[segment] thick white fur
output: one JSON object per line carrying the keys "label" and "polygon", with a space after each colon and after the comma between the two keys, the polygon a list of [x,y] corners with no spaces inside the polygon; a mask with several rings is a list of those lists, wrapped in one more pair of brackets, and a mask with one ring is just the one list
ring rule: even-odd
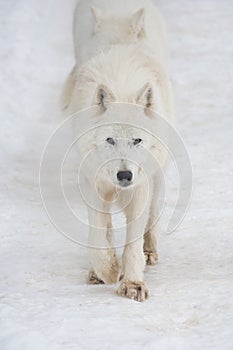
{"label": "thick white fur", "polygon": [[[166,35],[162,18],[150,1],[128,0],[113,1],[105,0],[81,0],[76,9],[74,20],[74,35],[76,66],[69,77],[65,86],[64,95],[65,104],[70,114],[92,106],[97,106],[89,111],[88,116],[97,124],[108,120],[122,121],[122,114],[125,122],[133,123],[133,119],[156,135],[157,119],[153,111],[159,113],[169,121],[173,122],[174,110],[172,90],[166,71],[167,53],[165,39]],[[149,264],[154,264],[157,258],[156,241],[156,226],[151,224],[156,216],[156,198],[158,190],[158,179],[156,168],[147,153],[152,155],[163,169],[167,158],[167,151],[160,146],[152,136],[142,130],[121,125],[99,128],[85,136],[79,146],[79,152],[85,157],[93,149],[93,155],[88,156],[82,167],[86,195],[95,206],[88,206],[90,228],[89,241],[90,247],[89,251],[91,267],[89,283],[116,283],[122,274],[121,284],[118,290],[119,294],[143,302],[149,294],[143,279],[145,260]],[[110,205],[116,198],[120,208],[125,207],[127,226],[126,243],[123,254],[121,271],[113,246],[113,238]],[[130,170],[133,174],[133,185],[126,189],[120,189],[116,175],[119,170]],[[142,138],[143,146],[134,147],[132,143],[134,138]],[[105,141],[109,137],[118,140],[116,145],[110,145]],[[132,19],[138,26],[132,36]],[[74,126],[75,133],[78,134],[79,125],[78,119]],[[106,163],[102,168],[96,177],[97,168]],[[146,178],[142,174],[142,169],[146,170]],[[125,106],[115,102],[124,102]],[[107,161],[112,157],[114,161]]]}

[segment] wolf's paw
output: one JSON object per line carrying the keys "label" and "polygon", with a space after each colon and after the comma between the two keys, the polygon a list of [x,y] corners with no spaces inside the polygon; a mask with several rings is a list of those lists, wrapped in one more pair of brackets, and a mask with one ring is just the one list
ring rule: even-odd
{"label": "wolf's paw", "polygon": [[90,270],[87,280],[87,283],[90,284],[96,285],[99,284],[104,284],[104,281],[99,278],[98,277],[96,273],[95,274],[94,270]]}
{"label": "wolf's paw", "polygon": [[146,265],[156,265],[158,262],[158,254],[156,252],[152,251],[144,251],[144,252],[145,257]]}
{"label": "wolf's paw", "polygon": [[130,299],[132,299],[136,301],[142,302],[146,300],[148,298],[149,294],[148,290],[144,282],[137,281],[135,282],[127,280],[128,281],[123,281],[118,289],[117,293],[122,296],[124,296]]}

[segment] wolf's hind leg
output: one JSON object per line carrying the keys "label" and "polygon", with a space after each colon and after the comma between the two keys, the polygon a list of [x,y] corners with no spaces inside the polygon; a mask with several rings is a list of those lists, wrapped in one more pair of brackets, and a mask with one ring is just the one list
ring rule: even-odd
{"label": "wolf's hind leg", "polygon": [[99,278],[98,277],[94,270],[92,269],[90,269],[87,281],[88,284],[92,284],[95,285],[100,284],[104,284],[104,281]]}
{"label": "wolf's hind leg", "polygon": [[156,205],[153,201],[150,209],[150,213],[146,227],[144,235],[144,242],[143,249],[145,257],[146,263],[146,265],[153,265],[157,264],[158,260],[157,245],[157,223],[156,225],[157,217],[157,210]]}
{"label": "wolf's hind leg", "polygon": [[144,235],[144,243],[143,248],[146,261],[146,264],[149,265],[153,265],[157,264],[158,260],[157,247],[156,234],[155,229],[149,229]]}

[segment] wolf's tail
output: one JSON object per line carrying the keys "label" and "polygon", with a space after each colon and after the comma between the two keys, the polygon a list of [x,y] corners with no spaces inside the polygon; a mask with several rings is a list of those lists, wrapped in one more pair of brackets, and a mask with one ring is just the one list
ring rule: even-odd
{"label": "wolf's tail", "polygon": [[73,91],[75,84],[75,76],[76,66],[74,66],[72,70],[68,76],[65,82],[64,87],[62,92],[61,101],[61,106],[63,110],[67,110],[68,109],[70,104]]}

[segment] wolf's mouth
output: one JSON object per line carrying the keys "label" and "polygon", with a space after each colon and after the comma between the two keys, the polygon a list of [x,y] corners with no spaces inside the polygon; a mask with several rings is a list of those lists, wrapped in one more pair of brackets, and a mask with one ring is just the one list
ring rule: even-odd
{"label": "wolf's mouth", "polygon": [[128,187],[134,183],[131,181],[125,180],[121,180],[123,181],[119,181],[118,183],[120,187],[124,187],[124,188]]}

